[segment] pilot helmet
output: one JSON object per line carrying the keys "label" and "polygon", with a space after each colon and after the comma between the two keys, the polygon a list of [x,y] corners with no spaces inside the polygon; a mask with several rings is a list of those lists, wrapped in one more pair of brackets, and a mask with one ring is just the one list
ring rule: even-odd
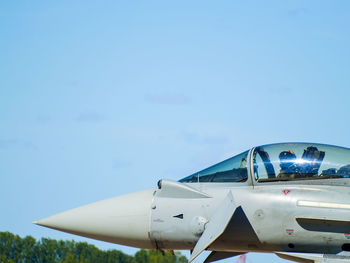
{"label": "pilot helmet", "polygon": [[296,159],[296,156],[293,151],[289,150],[287,151],[282,151],[279,155],[281,171],[282,170],[288,171],[294,164]]}

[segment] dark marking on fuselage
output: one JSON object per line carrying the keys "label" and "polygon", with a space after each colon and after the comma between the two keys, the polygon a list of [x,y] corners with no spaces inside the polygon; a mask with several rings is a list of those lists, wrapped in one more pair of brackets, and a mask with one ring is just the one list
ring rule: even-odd
{"label": "dark marking on fuselage", "polygon": [[183,219],[183,214],[179,214],[172,217],[176,218]]}

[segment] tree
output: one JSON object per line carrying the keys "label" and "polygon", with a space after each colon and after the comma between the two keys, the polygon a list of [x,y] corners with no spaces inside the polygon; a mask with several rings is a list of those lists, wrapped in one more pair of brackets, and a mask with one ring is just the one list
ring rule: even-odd
{"label": "tree", "polygon": [[66,241],[43,238],[37,242],[34,237],[28,236],[22,238],[9,232],[0,232],[0,262],[3,263],[184,263],[188,260],[179,252],[172,253],[168,252],[162,252],[155,250],[147,250],[141,249],[133,257],[117,250],[110,250],[104,251],[99,249],[95,246],[84,242]]}

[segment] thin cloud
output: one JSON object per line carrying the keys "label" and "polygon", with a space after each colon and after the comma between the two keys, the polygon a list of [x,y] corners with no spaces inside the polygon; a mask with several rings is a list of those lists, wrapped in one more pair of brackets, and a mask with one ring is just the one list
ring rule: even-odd
{"label": "thin cloud", "polygon": [[288,15],[291,16],[295,17],[297,16],[304,15],[309,13],[309,10],[305,8],[294,8],[296,9],[292,9],[288,10]]}
{"label": "thin cloud", "polygon": [[41,124],[46,124],[50,122],[51,120],[52,122],[52,118],[50,116],[46,115],[38,115],[36,119],[37,122]]}
{"label": "thin cloud", "polygon": [[214,145],[221,144],[225,144],[229,142],[229,140],[226,136],[216,135],[201,135],[190,132],[184,132],[182,135],[183,139],[188,143],[201,144],[205,144]]}
{"label": "thin cloud", "polygon": [[268,93],[278,95],[283,95],[293,93],[293,89],[289,87],[272,87],[267,89]]}
{"label": "thin cloud", "polygon": [[170,94],[146,94],[145,96],[145,100],[150,103],[157,104],[177,105],[183,105],[188,104],[190,103],[190,99],[184,95],[182,94],[172,94],[168,93]]}
{"label": "thin cloud", "polygon": [[0,140],[0,149],[6,149],[14,146],[19,143],[18,142],[18,141],[14,139],[8,139],[6,140]]}
{"label": "thin cloud", "polygon": [[130,163],[129,162],[125,162],[120,160],[114,160],[113,164],[113,168],[116,169],[125,168],[130,166]]}
{"label": "thin cloud", "polygon": [[19,148],[23,149],[36,150],[37,148],[32,142],[26,141],[22,141],[15,139],[4,139],[0,140],[0,149],[4,149]]}
{"label": "thin cloud", "polygon": [[93,123],[100,122],[106,119],[101,115],[95,112],[86,112],[84,113],[79,114],[75,120],[78,122],[89,122]]}

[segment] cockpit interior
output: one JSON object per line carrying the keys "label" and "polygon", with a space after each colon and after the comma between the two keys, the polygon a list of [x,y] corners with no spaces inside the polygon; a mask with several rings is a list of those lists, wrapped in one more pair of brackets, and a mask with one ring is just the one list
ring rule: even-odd
{"label": "cockpit interior", "polygon": [[195,173],[180,180],[180,182],[187,183],[202,182],[200,183],[211,182],[215,183],[232,182],[244,182],[248,180],[248,169],[250,169],[255,181],[259,183],[279,181],[309,180],[324,179],[350,178],[350,149],[341,147],[321,144],[303,143],[280,143],[278,144],[273,144],[256,147],[203,170]]}

